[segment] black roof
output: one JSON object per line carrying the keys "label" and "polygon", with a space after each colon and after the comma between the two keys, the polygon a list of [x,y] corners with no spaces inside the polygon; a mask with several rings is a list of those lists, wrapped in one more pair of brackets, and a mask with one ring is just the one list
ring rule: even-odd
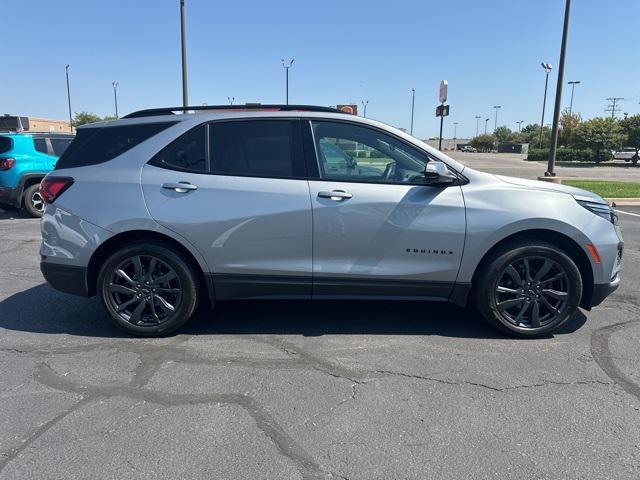
{"label": "black roof", "polygon": [[249,103],[242,105],[215,105],[211,106],[207,105],[179,107],[166,107],[140,110],[131,113],[121,118],[134,118],[161,115],[171,115],[176,112],[185,113],[192,111],[288,111],[305,111],[335,113],[346,113],[342,111],[331,107],[304,105],[292,105],[270,104]]}

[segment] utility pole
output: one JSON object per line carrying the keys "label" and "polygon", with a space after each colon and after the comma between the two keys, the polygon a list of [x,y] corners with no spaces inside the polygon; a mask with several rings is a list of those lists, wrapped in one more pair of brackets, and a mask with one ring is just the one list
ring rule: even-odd
{"label": "utility pole", "polygon": [[545,173],[545,177],[549,176],[554,177],[556,176],[554,169],[557,149],[558,132],[561,109],[561,103],[563,83],[566,52],[568,37],[568,32],[571,0],[566,0],[564,18],[562,39],[557,81],[556,94],[552,127],[551,142],[549,155],[548,168]]}
{"label": "utility pole", "polygon": [[606,112],[611,112],[611,119],[615,119],[616,114],[622,110],[616,105],[618,105],[620,101],[624,100],[624,98],[620,97],[610,97],[606,99],[606,100],[610,102],[610,103],[605,111]]}
{"label": "utility pole", "polygon": [[227,100],[228,99],[230,105],[233,105],[233,103],[235,99],[235,97],[233,97],[227,96]]}
{"label": "utility pole", "polygon": [[69,64],[67,64],[65,68],[66,74],[67,93],[68,99],[68,112],[69,116],[70,128],[71,133],[73,133],[73,123],[72,116],[71,103],[70,94],[69,73]]}
{"label": "utility pole", "polygon": [[543,62],[541,65],[545,71],[546,74],[545,79],[545,84],[543,104],[542,113],[542,117],[540,127],[539,144],[539,148],[542,148],[543,129],[546,104],[546,100],[548,87],[548,82],[549,74],[552,69],[551,65]]}
{"label": "utility pole", "polygon": [[412,100],[411,115],[411,119],[410,134],[413,135],[414,115],[415,95],[415,88],[412,88]]}
{"label": "utility pole", "polygon": [[495,109],[495,117],[494,132],[494,134],[497,129],[497,126],[498,110],[499,109],[502,107],[498,105],[495,106],[492,107]]}
{"label": "utility pole", "polygon": [[293,57],[290,61],[286,62],[285,59],[281,59],[281,61],[282,65],[285,70],[285,74],[286,80],[285,79],[286,86],[285,84],[286,94],[286,105],[290,104],[289,103],[289,70],[292,66],[292,65],[294,61]]}
{"label": "utility pole", "polygon": [[363,106],[363,117],[366,118],[367,104],[368,106],[369,100],[362,100],[361,102]]}
{"label": "utility pole", "polygon": [[575,86],[576,85],[581,83],[581,81],[569,81],[568,84],[572,86],[571,95],[571,97],[569,109],[569,115],[573,114],[572,113],[572,108],[574,96],[574,92]]}
{"label": "utility pole", "polygon": [[477,115],[475,116],[476,122],[476,137],[478,136],[479,128],[479,119],[482,118],[481,116]]}
{"label": "utility pole", "polygon": [[488,122],[490,119],[491,118],[486,118],[485,120],[485,124],[484,133],[486,136],[487,132],[487,126]]}
{"label": "utility pole", "polygon": [[457,150],[456,144],[457,136],[457,124],[458,126],[459,122],[453,122],[454,126],[454,130],[453,141],[454,139],[453,145],[453,149],[454,151]]}
{"label": "utility pole", "polygon": [[115,112],[115,116],[117,120],[119,118],[118,113],[117,91],[118,82],[116,81],[112,82],[112,83],[114,94]]}
{"label": "utility pole", "polygon": [[186,46],[186,32],[185,21],[184,0],[180,0],[180,9],[181,31],[181,44],[182,66],[182,87],[183,107],[187,108],[188,104],[188,98],[187,75]]}

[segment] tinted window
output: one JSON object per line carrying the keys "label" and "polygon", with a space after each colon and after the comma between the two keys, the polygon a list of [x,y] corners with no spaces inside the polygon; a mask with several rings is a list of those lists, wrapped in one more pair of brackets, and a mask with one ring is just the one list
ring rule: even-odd
{"label": "tinted window", "polygon": [[4,153],[7,152],[12,149],[12,143],[13,145],[12,139],[8,137],[0,136],[0,153]]}
{"label": "tinted window", "polygon": [[157,155],[150,163],[156,166],[174,168],[191,171],[203,172],[207,172],[206,151],[206,143],[205,138],[207,126],[203,125],[188,132],[180,137]]}
{"label": "tinted window", "polygon": [[398,183],[422,183],[424,179],[423,173],[428,157],[417,149],[391,136],[374,129],[353,124],[318,121],[312,123],[321,178],[338,180]]}
{"label": "tinted window", "polygon": [[73,139],[71,138],[50,138],[50,140],[54,155],[60,157],[66,150],[70,144]]}
{"label": "tinted window", "polygon": [[47,145],[46,138],[34,138],[34,146],[36,150],[37,151],[47,155],[49,154]]}
{"label": "tinted window", "polygon": [[75,138],[57,162],[56,169],[77,167],[98,164],[108,161],[120,155],[156,134],[174,124],[174,122],[164,122],[110,127],[91,127],[78,129]]}
{"label": "tinted window", "polygon": [[297,123],[290,120],[257,120],[253,121],[220,122],[210,124],[210,145],[211,167],[212,173],[232,175],[294,178],[306,176],[304,159],[294,133]]}

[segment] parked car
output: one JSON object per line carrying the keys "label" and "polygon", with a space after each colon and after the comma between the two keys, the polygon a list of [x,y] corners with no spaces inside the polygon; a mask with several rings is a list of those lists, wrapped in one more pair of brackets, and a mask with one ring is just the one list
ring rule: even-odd
{"label": "parked car", "polygon": [[631,147],[627,148],[623,148],[622,150],[614,151],[612,152],[614,159],[622,159],[627,162],[631,161],[635,164],[638,163],[639,157],[637,150],[634,148]]}
{"label": "parked car", "polygon": [[41,217],[44,206],[39,190],[40,181],[53,169],[58,158],[66,149],[73,139],[73,135],[37,133],[7,133],[0,133],[0,203],[16,207],[23,207],[32,217]]}
{"label": "parked car", "polygon": [[[149,336],[165,334],[180,327],[192,316],[198,304],[243,299],[403,299],[451,302],[459,306],[474,305],[491,324],[511,334],[529,337],[554,332],[581,307],[591,310],[619,286],[623,243],[612,208],[597,194],[562,185],[487,174],[470,169],[415,138],[385,124],[318,106],[187,107],[199,112],[180,114],[182,107],[140,111],[119,120],[78,127],[76,138],[40,186],[46,205],[42,221],[41,269],[47,281],[60,291],[86,296],[98,295],[111,320],[131,334]],[[368,151],[381,168],[371,166],[359,172],[351,157],[336,150],[353,147]]]}
{"label": "parked car", "polygon": [[462,153],[463,152],[472,153],[476,153],[477,151],[478,150],[474,147],[469,145],[466,145],[461,148]]}

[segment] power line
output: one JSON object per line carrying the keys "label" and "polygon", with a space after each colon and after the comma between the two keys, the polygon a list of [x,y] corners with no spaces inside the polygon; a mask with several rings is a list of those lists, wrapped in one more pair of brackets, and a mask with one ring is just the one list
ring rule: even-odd
{"label": "power line", "polygon": [[616,105],[618,105],[620,101],[624,100],[624,98],[620,97],[610,97],[605,99],[610,102],[606,109],[605,108],[605,112],[610,112],[612,117],[610,118],[615,119],[616,114],[622,110]]}

